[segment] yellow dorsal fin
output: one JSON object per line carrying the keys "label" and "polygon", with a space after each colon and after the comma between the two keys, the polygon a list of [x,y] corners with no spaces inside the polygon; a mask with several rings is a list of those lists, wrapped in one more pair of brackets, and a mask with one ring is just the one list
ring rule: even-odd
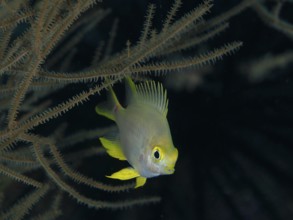
{"label": "yellow dorsal fin", "polygon": [[99,139],[109,155],[112,157],[116,158],[120,160],[127,160],[120,146],[118,141],[112,140],[106,139],[108,138],[101,137]]}
{"label": "yellow dorsal fin", "polygon": [[136,170],[131,167],[127,167],[129,168],[125,168],[119,171],[114,173],[110,176],[106,176],[106,177],[114,179],[125,180],[127,180],[135,178],[140,176],[140,175]]}
{"label": "yellow dorsal fin", "polygon": [[142,187],[146,182],[146,178],[141,176],[140,176],[136,178],[136,184],[135,188]]}

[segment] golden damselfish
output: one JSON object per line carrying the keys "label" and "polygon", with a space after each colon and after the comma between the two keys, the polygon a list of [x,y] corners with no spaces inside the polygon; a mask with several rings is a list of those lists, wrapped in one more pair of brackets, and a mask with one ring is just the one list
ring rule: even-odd
{"label": "golden damselfish", "polygon": [[118,133],[110,136],[99,138],[109,155],[120,160],[127,160],[131,166],[114,173],[106,177],[121,180],[127,180],[136,178],[136,188],[144,185],[147,178],[155,177],[161,175],[173,174],[175,170],[174,168],[178,157],[178,150],[174,147],[167,118],[168,106],[168,100],[166,91],[161,84],[153,81],[148,81],[135,85],[129,76],[125,78],[127,107],[123,108],[119,102],[112,88],[109,88],[109,98],[107,102],[100,104],[96,106],[96,112],[101,115],[115,121],[118,127]]}

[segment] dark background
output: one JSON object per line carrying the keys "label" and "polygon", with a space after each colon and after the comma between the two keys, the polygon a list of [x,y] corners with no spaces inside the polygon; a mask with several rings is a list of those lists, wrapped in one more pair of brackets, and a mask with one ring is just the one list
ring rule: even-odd
{"label": "dark background", "polygon": [[[264,24],[253,10],[248,9],[230,20],[230,28],[199,47],[184,54],[186,56],[217,47],[236,40],[244,43],[240,50],[220,61],[216,62],[202,78],[202,83],[194,86],[191,90],[168,88],[169,105],[168,118],[174,143],[180,152],[174,175],[150,179],[144,187],[127,193],[111,194],[102,193],[85,189],[86,194],[98,199],[111,200],[137,198],[156,195],[162,198],[162,202],[123,210],[94,210],[78,205],[71,199],[65,197],[64,206],[64,217],[60,219],[138,219],[142,220],[153,219],[243,220],[254,220],[293,219],[293,164],[292,160],[293,126],[293,85],[292,64],[274,69],[258,82],[251,82],[243,71],[243,67],[249,65],[249,61],[257,60],[268,54],[276,55],[292,49],[292,39],[280,32]],[[87,65],[93,50],[99,40],[106,38],[115,17],[119,19],[119,26],[114,46],[114,52],[120,51],[128,40],[135,42],[140,35],[147,5],[151,2],[157,5],[154,25],[159,28],[166,13],[171,5],[169,1],[117,0],[104,1],[101,5],[106,8],[112,8],[112,14],[103,21],[97,30],[84,38],[79,46],[75,64],[70,68],[77,69]],[[95,114],[94,106],[105,98],[104,94],[93,99],[63,116],[70,123],[69,132],[82,128],[87,129],[108,125],[109,121]],[[87,159],[79,170],[83,173],[91,176],[95,173],[109,174],[128,165],[107,156]],[[218,0],[214,2],[214,6],[207,18],[223,13],[241,1]],[[178,17],[198,5],[200,1],[184,1]],[[286,3],[280,17],[292,22],[292,3]],[[122,83],[114,88],[121,100],[124,96],[124,88]],[[76,89],[76,84],[63,89],[64,94],[69,93]],[[167,77],[171,78],[176,76],[171,73],[167,76],[163,76],[154,79],[164,82]],[[58,98],[62,99],[63,94],[58,93]],[[94,83],[90,83],[85,87],[90,87]],[[115,180],[104,180],[113,183]],[[273,1],[267,5],[273,5]]]}

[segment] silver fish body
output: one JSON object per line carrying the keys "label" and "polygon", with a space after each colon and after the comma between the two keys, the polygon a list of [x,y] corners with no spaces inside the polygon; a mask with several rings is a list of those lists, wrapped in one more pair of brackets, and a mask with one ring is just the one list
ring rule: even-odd
{"label": "silver fish body", "polygon": [[128,104],[125,109],[121,106],[112,88],[109,88],[109,101],[96,106],[96,112],[116,122],[118,129],[118,134],[110,137],[101,137],[100,141],[107,151],[109,155],[120,160],[127,160],[132,167],[123,169],[107,177],[115,179],[126,180],[136,178],[136,187],[144,186],[147,178],[163,175],[173,174],[175,170],[174,168],[178,157],[178,150],[174,147],[167,118],[168,104],[167,95],[161,84],[153,82],[144,82],[136,86],[128,76],[126,79],[127,98]]}
{"label": "silver fish body", "polygon": [[149,160],[149,156],[148,152],[151,151],[151,148],[156,145],[161,145],[173,147],[173,144],[167,119],[158,111],[154,111],[152,107],[149,106],[133,104],[128,106],[124,109],[117,111],[116,116],[116,122],[118,126],[119,130],[120,141],[122,149],[129,163],[143,176],[148,178],[157,176],[163,174],[159,169],[155,169]]}

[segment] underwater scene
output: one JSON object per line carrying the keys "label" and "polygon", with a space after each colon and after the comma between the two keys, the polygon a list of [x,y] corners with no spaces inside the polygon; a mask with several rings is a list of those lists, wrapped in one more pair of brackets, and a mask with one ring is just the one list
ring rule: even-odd
{"label": "underwater scene", "polygon": [[0,220],[64,220],[91,220],[95,219],[126,220],[293,220],[293,0],[77,0],[1,0],[0,7]]}

